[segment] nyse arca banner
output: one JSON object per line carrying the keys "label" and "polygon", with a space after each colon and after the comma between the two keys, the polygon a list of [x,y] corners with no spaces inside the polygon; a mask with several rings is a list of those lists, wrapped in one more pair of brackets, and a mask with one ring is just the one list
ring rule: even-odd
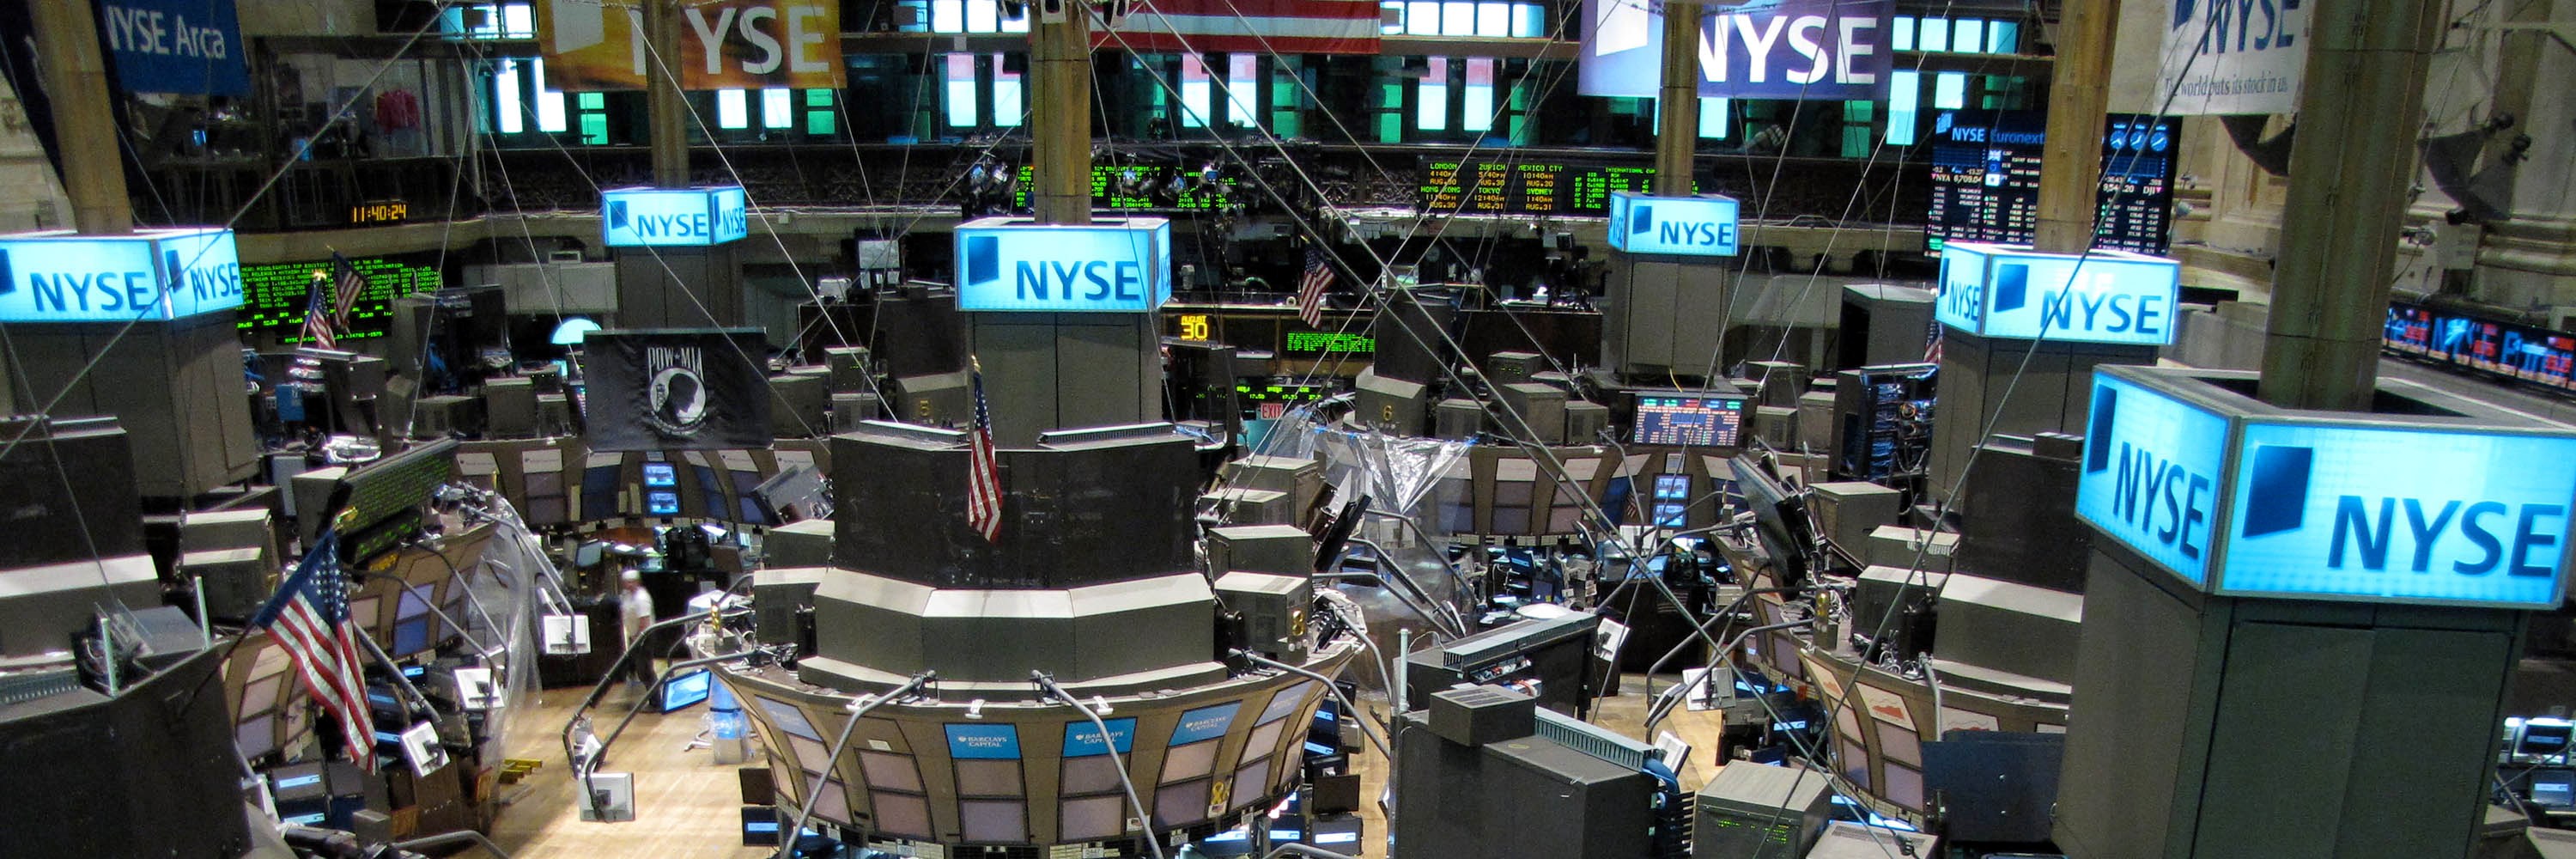
{"label": "nyse arca banner", "polygon": [[2576,438],[2422,428],[2252,421],[2242,429],[2231,489],[2233,513],[2215,589],[2219,594],[2553,608],[2563,599],[2571,505],[2576,503]]}
{"label": "nyse arca banner", "polygon": [[2158,93],[2174,93],[2166,116],[2295,113],[2308,47],[2308,7],[2312,0],[2171,0],[2159,57]]}
{"label": "nyse arca banner", "polygon": [[101,42],[113,59],[118,85],[129,92],[244,96],[250,89],[233,0],[103,0],[97,6]]}
{"label": "nyse arca banner", "polygon": [[[1741,5],[1707,8],[1699,27],[1699,94],[1704,97],[1841,100],[1885,98],[1894,62],[1888,36],[1894,9],[1893,0],[1756,0]],[[1585,96],[1657,97],[1664,23],[1659,4],[1649,0],[1586,0],[1577,89]]]}
{"label": "nyse arca banner", "polygon": [[[665,59],[685,90],[786,87],[801,88],[839,88],[845,80],[839,37],[838,4],[832,0],[706,0],[681,4],[678,12],[679,52]],[[661,67],[645,46],[642,7],[618,0],[540,0],[538,26],[549,88],[563,90],[643,90],[649,74],[662,74]]]}

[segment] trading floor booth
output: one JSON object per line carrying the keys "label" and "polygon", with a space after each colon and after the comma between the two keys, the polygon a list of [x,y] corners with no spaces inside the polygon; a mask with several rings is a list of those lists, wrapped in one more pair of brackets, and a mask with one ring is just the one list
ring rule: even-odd
{"label": "trading floor booth", "polygon": [[2465,856],[2485,814],[2503,704],[2529,611],[2553,609],[2563,600],[2569,506],[2576,498],[2576,435],[2563,426],[2421,386],[2382,379],[2375,413],[2290,411],[2253,400],[2253,373],[2107,366],[2096,371],[2076,512],[2099,533],[2091,565],[2055,828],[2057,843],[2076,858],[2191,857]]}

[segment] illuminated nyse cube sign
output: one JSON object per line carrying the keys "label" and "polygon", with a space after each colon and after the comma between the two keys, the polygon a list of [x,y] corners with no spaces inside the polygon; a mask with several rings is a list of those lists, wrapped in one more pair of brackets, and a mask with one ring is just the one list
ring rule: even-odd
{"label": "illuminated nyse cube sign", "polygon": [[738,185],[676,189],[640,187],[607,190],[602,193],[603,242],[610,247],[674,247],[713,246],[747,237],[747,194]]}
{"label": "illuminated nyse cube sign", "polygon": [[2547,609],[2564,597],[2571,507],[2576,507],[2576,434],[2547,424],[2513,427],[2371,415],[2276,410],[2190,377],[2120,368],[2097,373],[2076,513],[2096,529],[2204,591],[2227,596],[2341,600]]}
{"label": "illuminated nyse cube sign", "polygon": [[956,287],[961,311],[1093,312],[1149,313],[1157,311],[1170,295],[1170,226],[1161,218],[1103,219],[1088,225],[1047,225],[1025,218],[996,217],[967,222],[955,228]]}
{"label": "illuminated nyse cube sign", "polygon": [[1610,196],[1608,240],[1614,249],[1636,254],[1696,256],[1735,256],[1739,251],[1738,225],[1740,206],[1737,200],[1725,196],[1661,197],[1618,191]]}
{"label": "illuminated nyse cube sign", "polygon": [[0,322],[122,322],[140,319],[168,321],[238,308],[243,304],[242,280],[234,235],[229,229],[183,228],[138,231],[128,237],[79,236],[64,230],[0,236]]}
{"label": "illuminated nyse cube sign", "polygon": [[2168,345],[2175,335],[2179,266],[2172,260],[2129,252],[2097,249],[2086,255],[2043,253],[2020,247],[1955,241],[1944,246],[1935,316],[1944,324],[1977,335],[2002,338],[2143,345]]}

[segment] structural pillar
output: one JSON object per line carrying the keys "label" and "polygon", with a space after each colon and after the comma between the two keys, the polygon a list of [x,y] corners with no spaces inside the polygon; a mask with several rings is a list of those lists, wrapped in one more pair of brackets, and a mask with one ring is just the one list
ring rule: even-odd
{"label": "structural pillar", "polygon": [[1093,104],[1089,4],[1066,0],[1061,21],[1036,20],[1031,29],[1031,72],[1036,99],[1033,106],[1033,159],[1035,185],[1031,197],[1038,221],[1057,224],[1086,224],[1091,222],[1091,109]]}
{"label": "structural pillar", "polygon": [[690,163],[685,121],[688,111],[677,76],[682,73],[677,64],[681,42],[680,15],[675,0],[647,0],[643,5],[646,38],[660,59],[651,63],[647,70],[648,140],[654,185],[665,188],[684,188],[690,185]]}
{"label": "structural pillar", "polygon": [[119,148],[77,142],[117,140],[118,134],[95,17],[90,4],[34,0],[28,3],[42,54],[42,79],[50,96],[61,177],[73,211],[74,225],[78,233],[121,236],[133,232],[133,216]]}
{"label": "structural pillar", "polygon": [[1654,190],[1658,196],[1676,197],[1693,193],[1692,173],[1698,135],[1698,23],[1702,10],[1701,4],[1691,2],[1667,2],[1663,7],[1665,26],[1664,30],[1658,137],[1656,148]]}
{"label": "structural pillar", "polygon": [[2095,230],[2100,180],[2100,139],[2104,129],[2110,67],[2120,10],[2120,0],[2096,0],[2065,5],[2054,59],[2038,203],[2035,250],[2073,254],[2090,250]]}
{"label": "structural pillar", "polygon": [[2275,274],[2259,391],[2262,400],[2281,407],[2360,411],[2371,403],[2399,232],[2416,172],[2416,147],[2428,64],[2444,30],[2443,4],[2416,0],[2363,0],[2316,6],[2312,13],[2287,200],[2281,220],[2285,224]]}

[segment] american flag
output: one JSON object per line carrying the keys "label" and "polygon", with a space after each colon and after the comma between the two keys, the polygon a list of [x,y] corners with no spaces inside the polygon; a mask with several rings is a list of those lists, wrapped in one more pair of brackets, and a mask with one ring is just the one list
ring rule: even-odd
{"label": "american flag", "polygon": [[1944,336],[1943,325],[1937,318],[1930,323],[1927,335],[1927,344],[1922,363],[1938,363],[1942,360]]}
{"label": "american flag", "polygon": [[1323,309],[1326,293],[1336,278],[1321,244],[1309,244],[1306,256],[1306,267],[1300,282],[1299,317],[1309,328],[1321,328],[1323,324]]}
{"label": "american flag", "polygon": [[303,686],[338,720],[350,760],[369,771],[375,765],[373,728],[368,710],[357,631],[348,614],[347,583],[337,557],[338,537],[327,530],[277,593],[250,621],[250,629],[268,629],[289,655]]}
{"label": "american flag", "polygon": [[366,279],[344,255],[333,251],[329,271],[316,269],[313,274],[303,333],[309,345],[327,349],[335,348],[337,332],[346,330],[355,304],[368,285]]}
{"label": "american flag", "polygon": [[1375,54],[1379,53],[1382,7],[1376,0],[1130,0],[1128,14],[1113,27],[1093,31],[1093,47],[1146,51],[1185,51],[1198,53]]}
{"label": "american flag", "polygon": [[991,431],[991,418],[978,363],[972,370],[972,384],[974,396],[974,416],[970,432],[970,470],[968,492],[968,523],[989,542],[997,542],[1002,513],[1002,501],[995,447]]}

